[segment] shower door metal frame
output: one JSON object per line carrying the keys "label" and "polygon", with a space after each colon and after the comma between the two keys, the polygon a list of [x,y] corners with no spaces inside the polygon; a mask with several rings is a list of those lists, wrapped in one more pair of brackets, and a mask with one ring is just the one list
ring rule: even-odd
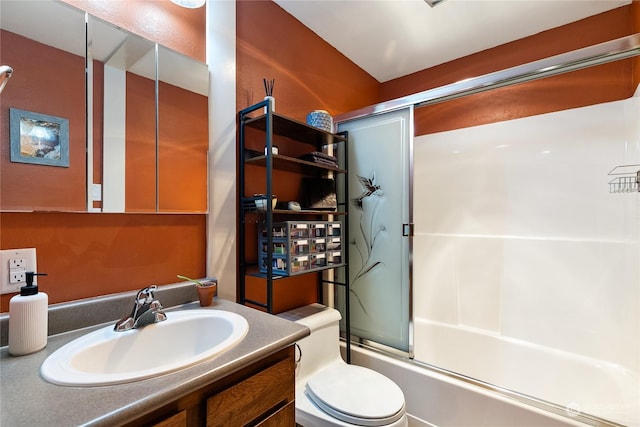
{"label": "shower door metal frame", "polygon": [[419,107],[438,103],[485,91],[544,78],[607,63],[640,55],[640,32],[631,35],[528,63],[442,86],[366,107],[334,117],[334,123],[339,123],[363,117],[386,112],[409,106]]}
{"label": "shower door metal frame", "polygon": [[[392,354],[405,358],[414,359],[414,341],[413,292],[413,178],[414,169],[413,140],[415,130],[414,125],[414,113],[415,107],[409,104],[366,115],[338,121],[334,119],[334,130],[337,130],[339,125],[348,122],[362,118],[404,110],[408,110],[408,127],[407,132],[409,137],[408,150],[408,180],[409,188],[407,194],[408,199],[407,214],[408,223],[403,225],[403,229],[408,228],[408,232],[402,235],[408,239],[408,269],[407,273],[408,291],[408,328],[407,332],[408,342],[408,352],[391,346],[357,336],[351,330],[350,321],[350,307],[349,288],[346,289],[345,307],[346,315],[346,324],[344,338],[346,342],[347,351],[346,353],[349,363],[351,358],[350,351],[351,342],[354,342],[361,346],[384,351],[385,353]],[[346,251],[347,263],[349,263],[349,252]],[[348,183],[344,185],[348,189]],[[344,157],[348,160],[348,155]],[[348,276],[348,269],[346,273]]]}

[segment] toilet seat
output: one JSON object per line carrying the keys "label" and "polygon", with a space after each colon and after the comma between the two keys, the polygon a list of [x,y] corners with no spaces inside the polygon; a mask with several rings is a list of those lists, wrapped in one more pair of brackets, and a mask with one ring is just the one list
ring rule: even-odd
{"label": "toilet seat", "polygon": [[370,369],[341,362],[330,365],[313,375],[307,380],[306,389],[306,394],[322,411],[339,420],[349,423],[362,426],[382,426],[391,424],[403,417],[405,412],[404,396],[400,388],[392,381],[386,377]]}

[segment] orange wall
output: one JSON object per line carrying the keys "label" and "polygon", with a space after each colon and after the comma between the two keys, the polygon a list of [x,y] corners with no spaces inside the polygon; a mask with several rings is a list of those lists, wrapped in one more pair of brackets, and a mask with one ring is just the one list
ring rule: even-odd
{"label": "orange wall", "polygon": [[156,208],[156,117],[155,94],[155,81],[127,72],[126,77],[127,92],[126,103],[126,130],[125,180],[126,184],[125,201],[125,212],[155,212]]}
{"label": "orange wall", "polygon": [[[177,282],[176,274],[182,274],[192,278],[204,276],[206,237],[205,227],[206,215],[93,214],[87,213],[39,213],[35,214],[2,212],[0,244],[2,248],[36,247],[38,271],[48,273],[47,277],[38,279],[40,289],[49,295],[49,302],[52,303],[141,288],[150,284],[163,284]],[[2,295],[2,311],[8,311],[8,295]]]}
{"label": "orange wall", "polygon": [[[183,274],[190,277],[203,277],[206,273],[206,215],[51,213],[15,213],[1,212],[0,217],[0,249],[31,247],[37,248],[38,270],[50,274],[39,281],[42,290],[48,293],[50,304],[126,290],[138,289],[151,283],[163,284],[177,281],[176,274]],[[205,61],[205,9],[188,10],[174,5],[168,1],[145,0],[111,1],[107,2],[91,0],[68,0],[67,2],[110,22],[199,60]],[[2,96],[3,105],[10,88],[20,83],[19,73],[15,73]],[[0,296],[0,311],[6,312],[11,294]],[[0,129],[3,147],[8,137],[3,123]],[[79,94],[84,106],[84,87]],[[56,86],[64,82],[56,75]],[[64,95],[68,98],[73,91],[67,90]],[[51,99],[44,100],[48,106]]]}
{"label": "orange wall", "polygon": [[[521,84],[417,109],[415,113],[415,134],[419,135],[549,112],[626,98],[633,94],[632,69],[632,59],[528,83]],[[632,22],[633,13],[638,16],[638,1],[631,6],[623,7],[503,45],[381,84],[381,100],[392,99],[452,83],[460,80],[485,74],[621,37],[634,33]]]}
{"label": "orange wall", "polygon": [[377,81],[273,2],[269,1],[238,1],[236,5],[237,15],[237,108],[241,109],[263,100],[264,96],[263,78],[275,79],[274,95],[276,99],[276,111],[304,122],[309,112],[318,109],[326,110],[333,115],[350,111],[377,102],[379,85]]}
{"label": "orange wall", "polygon": [[172,85],[161,82],[159,88],[159,189],[159,208],[161,212],[203,212],[207,211],[207,186],[194,184],[207,182],[207,170],[201,166],[207,164],[208,146],[208,98]]}
{"label": "orange wall", "polygon": [[508,120],[628,98],[633,95],[631,60],[617,62],[540,80],[497,89],[433,105],[417,108],[414,117],[415,135],[420,135]]}

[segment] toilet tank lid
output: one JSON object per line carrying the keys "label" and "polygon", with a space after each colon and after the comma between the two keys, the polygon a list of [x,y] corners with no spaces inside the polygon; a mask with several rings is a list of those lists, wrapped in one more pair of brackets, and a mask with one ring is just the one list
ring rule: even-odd
{"label": "toilet tank lid", "polygon": [[340,312],[332,308],[319,304],[315,303],[309,305],[290,310],[279,314],[278,316],[295,322],[308,327],[312,332],[319,328],[340,320],[341,316]]}

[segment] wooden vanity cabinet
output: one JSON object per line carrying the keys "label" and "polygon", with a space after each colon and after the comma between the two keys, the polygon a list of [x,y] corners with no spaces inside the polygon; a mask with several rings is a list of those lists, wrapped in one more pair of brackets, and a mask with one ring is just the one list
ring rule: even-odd
{"label": "wooden vanity cabinet", "polygon": [[233,427],[238,426],[259,426],[264,427],[279,426],[295,426],[295,367],[293,346],[290,346],[241,369],[201,389],[189,394],[127,424],[133,426],[176,427],[215,426]]}

